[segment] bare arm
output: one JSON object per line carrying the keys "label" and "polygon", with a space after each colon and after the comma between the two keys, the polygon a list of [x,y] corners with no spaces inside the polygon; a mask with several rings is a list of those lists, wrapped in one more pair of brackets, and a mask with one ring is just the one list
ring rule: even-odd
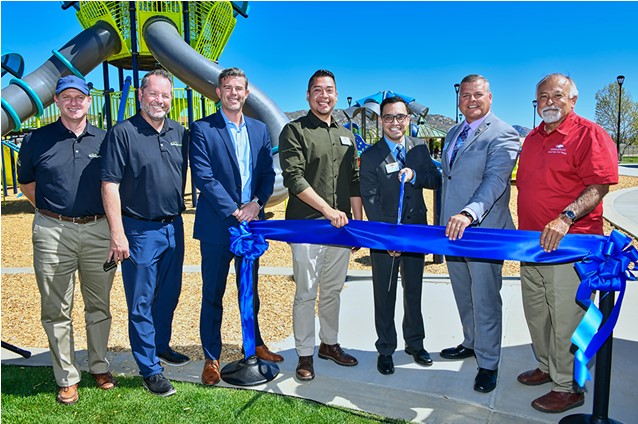
{"label": "bare arm", "polygon": [[[591,185],[586,187],[583,191],[565,210],[570,210],[574,212],[577,220],[589,214],[602,200],[609,190],[609,185]],[[547,224],[543,230],[540,239],[540,244],[546,252],[550,252],[556,250],[561,240],[567,233],[571,225],[568,218],[562,215],[559,216]]]}
{"label": "bare arm", "polygon": [[297,197],[305,203],[317,210],[327,219],[331,222],[332,225],[338,228],[345,226],[348,222],[347,216],[344,212],[334,209],[327,204],[327,202],[316,193],[312,187],[309,187],[298,193]]}
{"label": "bare arm", "polygon": [[36,203],[35,196],[36,185],[35,181],[27,184],[20,184],[20,186],[19,187],[24,196],[28,199],[31,204],[35,207]]}
{"label": "bare arm", "polygon": [[350,200],[353,217],[356,220],[362,220],[363,218],[363,213],[362,198],[360,197],[350,197]]}
{"label": "bare arm", "polygon": [[121,213],[121,201],[119,193],[119,184],[117,183],[103,181],[101,189],[103,203],[105,212],[109,223],[111,236],[109,259],[113,259],[118,262],[122,261],[130,256],[129,251],[129,244],[124,232]]}

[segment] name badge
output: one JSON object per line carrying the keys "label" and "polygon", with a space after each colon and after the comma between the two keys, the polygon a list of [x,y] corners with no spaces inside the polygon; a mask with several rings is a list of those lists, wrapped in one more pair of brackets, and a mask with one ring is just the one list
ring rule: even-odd
{"label": "name badge", "polygon": [[351,146],[352,144],[351,139],[348,137],[344,136],[340,136],[340,141],[342,145],[347,146]]}
{"label": "name badge", "polygon": [[395,163],[387,164],[385,165],[386,171],[387,175],[388,174],[400,171],[399,163],[397,162],[393,162]]}

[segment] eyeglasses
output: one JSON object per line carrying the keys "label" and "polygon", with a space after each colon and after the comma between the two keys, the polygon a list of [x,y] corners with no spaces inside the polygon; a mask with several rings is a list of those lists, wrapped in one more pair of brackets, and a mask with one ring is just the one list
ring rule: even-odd
{"label": "eyeglasses", "polygon": [[395,115],[385,114],[387,115],[382,115],[381,117],[384,123],[391,123],[396,119],[397,123],[401,123],[410,115],[403,114],[399,114]]}

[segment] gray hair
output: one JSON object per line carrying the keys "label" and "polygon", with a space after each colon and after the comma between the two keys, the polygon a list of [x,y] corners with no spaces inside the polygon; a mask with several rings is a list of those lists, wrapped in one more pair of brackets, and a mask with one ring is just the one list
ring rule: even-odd
{"label": "gray hair", "polygon": [[462,79],[461,84],[466,83],[472,83],[480,81],[482,81],[486,84],[488,92],[489,90],[490,92],[490,84],[487,78],[479,74],[471,74],[466,76]]}
{"label": "gray hair", "polygon": [[536,88],[537,93],[539,88],[544,82],[554,77],[564,78],[568,81],[570,85],[569,98],[571,99],[578,96],[579,94],[576,84],[572,78],[564,74],[560,73],[553,73],[545,76],[537,83]]}
{"label": "gray hair", "polygon": [[165,78],[170,82],[172,89],[173,85],[173,77],[170,73],[165,70],[161,68],[157,68],[147,73],[142,79],[141,83],[140,90],[144,90],[148,84],[151,76],[156,76],[160,77]]}

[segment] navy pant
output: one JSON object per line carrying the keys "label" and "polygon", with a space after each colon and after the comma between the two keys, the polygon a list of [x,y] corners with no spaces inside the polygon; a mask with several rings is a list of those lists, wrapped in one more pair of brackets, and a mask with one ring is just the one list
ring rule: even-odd
{"label": "navy pant", "polygon": [[[236,282],[239,296],[240,294],[240,269],[243,258],[234,256],[227,245],[221,245],[201,242],[203,292],[200,319],[200,335],[204,352],[206,359],[220,359],[222,346],[221,333],[221,327],[223,311],[223,304],[222,300],[225,292],[227,278],[231,260],[235,257]],[[253,298],[255,333],[255,346],[259,346],[264,344],[259,330],[258,315],[260,303],[258,293],[258,276],[259,260],[254,262],[253,279]]]}
{"label": "navy pant", "polygon": [[184,256],[184,233],[182,217],[178,217],[171,223],[150,222],[123,217],[123,225],[129,244],[130,259],[122,262],[122,276],[128,309],[129,325],[129,336],[133,355],[144,378],[163,372],[157,353],[167,351],[171,337],[173,316],[178,303],[182,282],[182,271]]}

